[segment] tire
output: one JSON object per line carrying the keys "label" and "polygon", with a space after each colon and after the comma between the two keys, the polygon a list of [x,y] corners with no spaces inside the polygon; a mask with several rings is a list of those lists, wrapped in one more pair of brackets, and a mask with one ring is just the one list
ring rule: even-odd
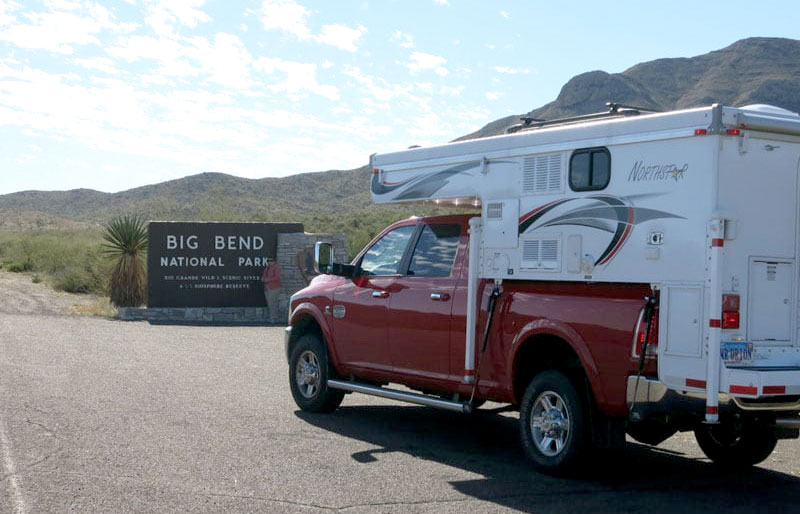
{"label": "tire", "polygon": [[345,392],[330,389],[327,386],[328,377],[333,374],[333,370],[329,362],[327,350],[324,344],[316,335],[306,334],[299,339],[292,351],[290,360],[289,375],[290,389],[295,402],[300,409],[310,412],[323,413],[333,412],[341,404]]}
{"label": "tire", "polygon": [[695,430],[695,437],[700,447],[706,456],[716,464],[728,467],[749,467],[764,461],[772,452],[776,446],[777,440],[773,430],[766,426],[755,424],[744,424],[738,423],[733,423],[713,425],[703,425]]}
{"label": "tire", "polygon": [[590,446],[590,439],[588,431],[588,418],[586,404],[572,380],[559,371],[549,370],[538,374],[527,387],[521,404],[519,425],[521,442],[526,454],[538,470],[552,474],[562,474],[574,471],[586,456]]}

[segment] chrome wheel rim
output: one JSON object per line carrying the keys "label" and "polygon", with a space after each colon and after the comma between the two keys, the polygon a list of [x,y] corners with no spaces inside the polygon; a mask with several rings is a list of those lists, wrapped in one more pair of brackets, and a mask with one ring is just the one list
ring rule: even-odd
{"label": "chrome wheel rim", "polygon": [[531,414],[530,428],[534,443],[539,451],[546,456],[551,457],[558,455],[565,447],[569,437],[571,423],[568,408],[561,396],[552,391],[545,391],[538,396],[533,406]]}
{"label": "chrome wheel rim", "polygon": [[311,350],[306,350],[300,355],[295,368],[295,380],[298,390],[303,397],[308,398],[313,398],[319,391],[321,379],[319,362],[317,357]]}

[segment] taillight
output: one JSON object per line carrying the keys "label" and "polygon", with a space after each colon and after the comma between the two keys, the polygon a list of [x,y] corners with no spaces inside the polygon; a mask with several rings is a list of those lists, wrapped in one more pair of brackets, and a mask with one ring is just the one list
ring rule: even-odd
{"label": "taillight", "polygon": [[[657,357],[658,339],[658,309],[654,308],[650,320],[650,329],[645,356],[646,359],[654,359]],[[647,320],[643,318],[640,323],[637,332],[635,343],[633,350],[633,357],[637,359],[640,358],[647,334]]]}
{"label": "taillight", "polygon": [[738,329],[740,326],[740,296],[732,294],[724,294],[722,298],[722,312],[721,325],[723,329]]}

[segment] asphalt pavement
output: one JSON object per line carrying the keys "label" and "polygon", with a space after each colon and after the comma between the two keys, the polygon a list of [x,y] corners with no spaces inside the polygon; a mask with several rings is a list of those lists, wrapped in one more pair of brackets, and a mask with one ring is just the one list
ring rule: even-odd
{"label": "asphalt pavement", "polygon": [[800,512],[800,441],[781,441],[770,459],[746,473],[720,469],[704,458],[690,434],[679,434],[656,448],[631,443],[624,452],[603,455],[581,478],[555,478],[535,473],[524,459],[518,442],[515,413],[463,415],[353,394],[346,397],[340,409],[326,416],[299,412],[290,397],[281,328],[153,326],[143,322],[119,322],[86,317],[0,314],[0,513],[257,512],[429,513],[500,512],[560,513],[649,512],[684,514],[695,512]]}

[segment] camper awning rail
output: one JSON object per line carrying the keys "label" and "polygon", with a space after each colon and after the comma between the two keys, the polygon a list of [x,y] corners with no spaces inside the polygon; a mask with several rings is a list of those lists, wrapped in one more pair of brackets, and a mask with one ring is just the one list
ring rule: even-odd
{"label": "camper awning rail", "polygon": [[790,116],[772,115],[743,111],[738,114],[737,119],[738,126],[743,129],[747,129],[775,133],[794,135],[800,135],[800,116]]}

